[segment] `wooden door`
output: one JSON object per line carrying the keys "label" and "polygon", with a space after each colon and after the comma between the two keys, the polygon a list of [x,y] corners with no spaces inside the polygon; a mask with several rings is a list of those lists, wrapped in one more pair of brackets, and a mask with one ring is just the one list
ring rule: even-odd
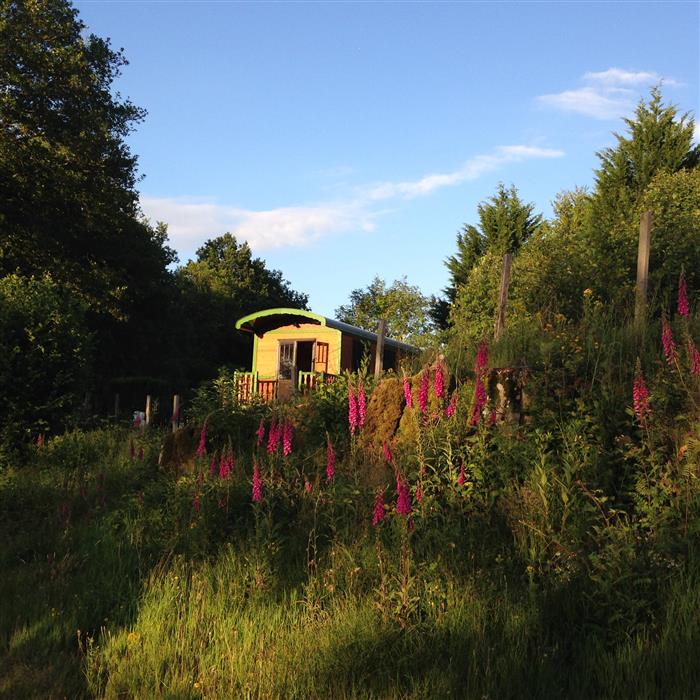
{"label": "wooden door", "polygon": [[316,353],[314,367],[314,371],[319,372],[328,373],[329,347],[329,344],[324,342],[320,342],[316,341]]}

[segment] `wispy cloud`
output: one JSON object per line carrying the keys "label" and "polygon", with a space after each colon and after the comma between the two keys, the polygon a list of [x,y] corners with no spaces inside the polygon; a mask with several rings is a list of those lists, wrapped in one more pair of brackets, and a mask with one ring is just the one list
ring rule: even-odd
{"label": "wispy cloud", "polygon": [[672,78],[663,76],[653,71],[633,71],[612,67],[604,71],[585,73],[581,79],[584,85],[557,93],[541,95],[535,99],[542,106],[580,114],[602,120],[618,118],[632,110],[639,96],[640,89],[659,83],[672,86],[681,84]]}
{"label": "wispy cloud", "polygon": [[246,240],[255,250],[268,250],[282,247],[307,245],[327,235],[355,231],[372,231],[375,227],[375,219],[380,213],[376,206],[378,202],[394,199],[410,199],[429,195],[442,188],[455,186],[474,179],[508,164],[534,159],[557,158],[565,154],[561,150],[525,145],[499,146],[490,153],[477,155],[469,159],[458,169],[452,172],[430,174],[414,180],[373,184],[350,191],[344,199],[313,205],[290,206],[258,211],[220,204],[213,201],[189,198],[165,198],[141,196],[141,206],[148,219],[167,222],[170,240],[176,250],[191,251],[207,238],[229,231],[234,232],[240,240]]}

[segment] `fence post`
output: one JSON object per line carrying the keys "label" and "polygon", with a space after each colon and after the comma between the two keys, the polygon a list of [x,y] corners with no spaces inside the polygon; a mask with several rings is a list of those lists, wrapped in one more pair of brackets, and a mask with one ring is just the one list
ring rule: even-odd
{"label": "fence post", "polygon": [[180,395],[176,393],[173,397],[173,404],[172,427],[172,432],[174,432],[178,429],[179,425],[179,421],[181,405],[180,404]]}
{"label": "fence post", "polygon": [[650,251],[650,243],[652,223],[652,211],[647,211],[642,214],[640,221],[637,268],[637,273],[634,322],[636,330],[640,332],[644,330],[646,324],[648,275]]}
{"label": "fence post", "polygon": [[502,334],[505,323],[505,311],[507,302],[510,276],[512,257],[511,253],[504,254],[503,262],[498,301],[498,308],[494,331],[494,340],[498,340]]}
{"label": "fence post", "polygon": [[386,330],[386,319],[380,319],[376,344],[374,377],[377,379],[381,376],[383,369],[383,359],[384,345]]}
{"label": "fence post", "polygon": [[145,422],[146,426],[149,426],[151,421],[151,396],[149,393],[146,397],[145,414]]}

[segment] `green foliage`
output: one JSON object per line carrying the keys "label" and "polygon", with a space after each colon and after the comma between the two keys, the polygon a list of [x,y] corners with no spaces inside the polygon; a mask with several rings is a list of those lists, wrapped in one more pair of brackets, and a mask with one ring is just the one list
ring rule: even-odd
{"label": "green foliage", "polygon": [[431,300],[423,295],[418,287],[409,285],[405,278],[394,281],[389,287],[380,277],[375,277],[367,288],[352,290],[349,303],[336,309],[335,314],[338,320],[375,332],[381,319],[387,320],[387,337],[425,347],[431,344],[433,328],[429,312]]}
{"label": "green foliage", "polygon": [[4,348],[0,356],[0,384],[3,388],[0,408],[0,449],[9,450],[37,437],[39,433],[58,429],[79,404],[88,386],[88,376],[92,345],[85,319],[86,307],[48,275],[38,279],[13,274],[0,278],[0,347]]}

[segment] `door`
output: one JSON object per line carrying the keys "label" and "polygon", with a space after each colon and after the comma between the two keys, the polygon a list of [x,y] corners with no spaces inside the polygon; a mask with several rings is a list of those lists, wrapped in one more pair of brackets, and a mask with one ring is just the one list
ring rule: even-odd
{"label": "door", "polygon": [[316,343],[316,353],[315,357],[314,370],[318,372],[328,373],[329,343],[317,342]]}

